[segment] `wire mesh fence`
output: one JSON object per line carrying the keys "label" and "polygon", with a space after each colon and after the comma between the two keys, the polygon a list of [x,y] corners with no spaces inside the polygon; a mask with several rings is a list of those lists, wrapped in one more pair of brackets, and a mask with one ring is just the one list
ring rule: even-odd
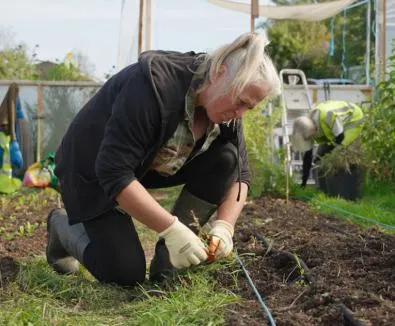
{"label": "wire mesh fence", "polygon": [[72,120],[85,103],[95,94],[102,85],[101,83],[91,82],[62,82],[14,81],[0,80],[0,102],[2,101],[9,87],[12,83],[16,83],[19,88],[19,96],[26,121],[28,125],[28,136],[30,140],[28,149],[29,155],[25,159],[27,165],[40,160],[50,152],[55,151],[59,145],[63,136]]}

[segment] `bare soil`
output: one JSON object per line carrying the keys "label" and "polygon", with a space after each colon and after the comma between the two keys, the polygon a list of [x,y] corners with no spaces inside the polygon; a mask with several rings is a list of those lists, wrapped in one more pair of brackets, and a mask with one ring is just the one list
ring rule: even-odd
{"label": "bare soil", "polygon": [[[395,236],[383,233],[377,229],[367,229],[342,221],[338,218],[319,214],[310,209],[303,201],[286,201],[280,198],[263,197],[247,204],[239,220],[235,235],[235,248],[261,296],[271,312],[277,325],[395,325]],[[46,239],[46,219],[48,212],[59,204],[55,197],[47,197],[42,193],[38,205],[36,200],[34,205],[30,206],[16,197],[0,209],[0,290],[17,277],[19,269],[17,262],[32,255],[44,254]],[[226,316],[226,325],[267,325],[267,318],[241,268],[233,268],[216,274],[219,285],[239,294],[243,299],[242,303],[229,306]],[[33,231],[21,235],[17,230],[28,222],[35,226]]]}
{"label": "bare soil", "polygon": [[[291,201],[287,204],[285,200],[278,198],[263,197],[253,202],[247,204],[240,219],[235,236],[235,244],[238,254],[266,305],[270,310],[277,325],[395,325],[395,236],[383,233],[376,229],[363,229],[359,226],[342,221],[338,218],[319,214],[311,210],[303,201]],[[245,299],[242,303],[230,307],[227,316],[227,325],[263,325],[268,321],[265,313],[244,273],[240,271],[237,276],[236,287],[233,272],[217,275],[221,285],[230,289]]]}
{"label": "bare soil", "polygon": [[33,192],[29,191],[26,196],[20,195],[11,197],[7,196],[0,197],[0,281],[0,289],[6,287],[8,283],[16,279],[19,271],[19,267],[17,261],[23,259],[42,254],[45,250],[46,238],[46,219],[49,211],[59,205],[58,198],[52,194],[42,191]]}

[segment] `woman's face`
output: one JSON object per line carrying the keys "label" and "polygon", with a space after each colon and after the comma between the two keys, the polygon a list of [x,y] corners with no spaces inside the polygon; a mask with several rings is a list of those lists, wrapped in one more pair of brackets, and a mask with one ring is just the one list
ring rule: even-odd
{"label": "woman's face", "polygon": [[233,99],[232,92],[218,98],[213,101],[212,99],[215,98],[216,90],[223,77],[224,79],[224,74],[222,74],[211,83],[206,89],[199,94],[199,104],[203,106],[206,110],[207,115],[210,120],[215,123],[221,123],[237,118],[241,118],[246,111],[255,107],[265,96],[265,89],[263,83],[253,83],[246,86],[241,94]]}

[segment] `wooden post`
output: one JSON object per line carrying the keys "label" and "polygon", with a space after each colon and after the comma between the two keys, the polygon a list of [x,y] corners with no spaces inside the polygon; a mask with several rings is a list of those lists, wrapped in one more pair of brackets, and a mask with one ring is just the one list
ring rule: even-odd
{"label": "wooden post", "polygon": [[139,16],[138,35],[138,56],[140,55],[142,51],[143,35],[143,28],[144,10],[144,0],[140,0],[139,11]]}
{"label": "wooden post", "polygon": [[36,152],[36,162],[42,161],[41,160],[41,152],[42,148],[41,144],[42,128],[43,107],[43,88],[40,84],[37,89],[37,128],[36,133],[37,137]]}
{"label": "wooden post", "polygon": [[386,26],[386,0],[377,0],[376,23],[376,42],[375,65],[375,76],[376,78],[375,83],[376,85],[380,82],[384,80],[385,76],[386,64],[386,30],[385,32]]}
{"label": "wooden post", "polygon": [[144,50],[150,50],[151,48],[151,33],[152,17],[151,13],[152,9],[152,1],[150,0],[146,0],[145,11],[146,12],[145,17],[145,31],[144,29],[145,37],[145,43]]}
{"label": "wooden post", "polygon": [[382,61],[381,72],[381,80],[385,80],[386,70],[386,61],[387,57],[386,52],[386,29],[387,21],[386,17],[387,15],[386,0],[383,0],[382,9],[383,20],[382,24],[381,37],[382,48],[381,52],[382,56],[381,63]]}
{"label": "wooden post", "polygon": [[259,17],[259,0],[251,0],[251,4],[250,19],[250,31],[253,32],[255,31],[255,18],[258,17]]}

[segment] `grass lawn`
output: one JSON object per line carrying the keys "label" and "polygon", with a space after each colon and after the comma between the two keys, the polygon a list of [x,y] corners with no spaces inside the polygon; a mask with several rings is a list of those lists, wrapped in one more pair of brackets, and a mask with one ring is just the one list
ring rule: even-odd
{"label": "grass lawn", "polygon": [[367,182],[364,186],[363,195],[360,199],[354,202],[328,196],[311,188],[305,190],[295,189],[295,195],[297,198],[308,199],[312,207],[324,213],[332,214],[349,219],[358,224],[371,226],[372,224],[376,224],[386,230],[395,232],[395,186],[388,184],[380,184],[372,182]]}
{"label": "grass lawn", "polygon": [[[114,285],[100,284],[83,268],[75,275],[63,276],[53,272],[46,262],[45,257],[41,256],[28,256],[18,260],[21,268],[17,279],[9,284],[4,290],[0,285],[0,325],[155,325],[220,325],[224,323],[224,317],[225,307],[240,300],[237,296],[227,290],[216,287],[216,283],[211,275],[213,271],[221,268],[221,263],[214,263],[208,266],[191,268],[178,279],[174,284],[162,287],[147,282],[137,287],[131,288],[124,288]],[[155,233],[136,221],[136,226],[146,254],[148,264],[152,256],[155,242],[157,237]],[[180,188],[172,188],[164,191],[156,191],[152,194],[165,207],[169,209]],[[30,199],[26,202],[23,197],[17,198],[17,207],[27,206],[36,207],[47,204],[39,195],[29,192],[25,195]],[[8,196],[2,196],[2,209],[9,208],[11,204]],[[30,234],[22,234],[18,233],[17,237],[33,236]],[[36,227],[41,230],[41,225]]]}

